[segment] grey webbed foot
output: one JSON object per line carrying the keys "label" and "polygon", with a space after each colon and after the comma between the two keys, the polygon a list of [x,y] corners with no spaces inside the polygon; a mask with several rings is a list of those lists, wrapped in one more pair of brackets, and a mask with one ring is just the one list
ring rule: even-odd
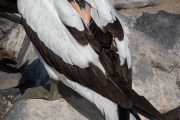
{"label": "grey webbed foot", "polygon": [[[50,101],[57,100],[63,97],[62,96],[59,92],[58,89],[58,81],[53,80],[51,81],[51,85],[50,87],[49,85],[49,84],[42,86],[31,88],[27,89],[25,93],[19,98],[14,101],[17,102],[21,100],[28,99],[45,99]],[[50,88],[50,91],[48,91],[48,90],[49,86]]]}

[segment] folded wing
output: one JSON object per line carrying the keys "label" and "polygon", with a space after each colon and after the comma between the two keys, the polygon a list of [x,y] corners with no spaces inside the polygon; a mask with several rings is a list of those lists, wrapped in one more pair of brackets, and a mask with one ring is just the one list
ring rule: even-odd
{"label": "folded wing", "polygon": [[[157,114],[153,116],[151,113],[154,113],[154,109],[152,109],[151,104],[145,104],[149,103],[146,99],[142,98],[131,90],[131,61],[129,49],[129,41],[127,37],[123,27],[119,19],[111,5],[109,5],[109,0],[86,0],[91,7],[91,16],[92,18],[89,24],[83,21],[82,17],[71,7],[70,3],[66,0],[44,0],[18,0],[18,6],[19,10],[22,15],[23,19],[22,23],[30,39],[39,52],[46,63],[57,71],[65,75],[71,80],[79,83],[98,93],[103,96],[112,101],[119,104],[121,107],[129,109],[139,110],[140,113],[150,118],[162,118],[161,114]],[[142,100],[146,102],[141,103],[137,102],[138,100]],[[142,105],[148,105],[147,107]],[[133,95],[133,99],[131,98]],[[138,109],[143,108],[140,110]]]}

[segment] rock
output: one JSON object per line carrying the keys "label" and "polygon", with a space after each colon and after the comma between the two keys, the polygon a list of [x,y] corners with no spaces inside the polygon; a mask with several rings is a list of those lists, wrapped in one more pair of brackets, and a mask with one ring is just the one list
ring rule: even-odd
{"label": "rock", "polygon": [[[63,85],[59,88],[65,87],[67,93],[65,98],[61,98],[60,100],[52,101],[48,101],[40,99],[36,100],[24,100],[17,103],[13,105],[13,106],[8,112],[4,118],[4,120],[10,120],[14,119],[23,120],[58,120],[56,119],[65,120],[103,120],[103,118],[100,113],[100,112],[96,107],[96,106],[91,103],[87,100],[83,98],[79,95],[78,94],[73,92],[70,88],[68,88]],[[67,97],[67,94],[71,95]]]}
{"label": "rock", "polygon": [[[165,113],[171,110],[180,106],[180,73],[179,75],[180,69],[180,58],[179,60],[180,52],[180,43],[179,36],[180,30],[179,19],[180,15],[173,14],[161,11],[157,14],[152,14],[144,13],[140,18],[136,20],[136,24],[133,26],[130,19],[127,24],[131,23],[133,28],[129,27],[130,34],[127,36],[130,38],[133,67],[133,89],[138,93],[146,97],[161,113]],[[146,120],[146,118],[142,119]]]}
{"label": "rock", "polygon": [[0,83],[1,83],[0,87],[1,85],[0,90],[7,89],[14,87],[16,87],[22,83],[23,83],[25,82],[21,79],[22,77],[23,76],[19,73],[14,73],[16,74],[11,73],[3,72],[0,71]]}
{"label": "rock", "polygon": [[[23,41],[25,36],[25,32],[22,26],[17,24],[14,24],[14,25],[9,28],[11,28],[3,37],[0,41],[1,47],[2,48],[10,52],[14,53],[15,56],[13,57],[17,58]],[[2,31],[5,31],[7,30],[4,30],[3,29],[3,27],[2,30]],[[4,25],[5,26],[7,26],[7,25],[8,24]],[[7,28],[5,27],[4,29],[6,28],[7,29],[8,27]]]}
{"label": "rock", "polygon": [[[168,13],[164,11],[161,11],[157,14],[152,14],[144,13],[143,16],[138,19],[136,23],[137,28],[140,30],[153,38],[151,42],[156,44],[152,45],[153,46],[160,46],[155,49],[154,48],[149,50],[150,51],[157,56],[158,56],[159,53],[159,57],[155,57],[155,55],[151,56],[151,61],[153,57],[153,61],[151,62],[152,66],[153,80],[155,82],[159,85],[161,89],[157,88],[154,92],[155,95],[159,94],[157,98],[161,100],[162,101],[157,102],[156,107],[163,112],[166,112],[170,110],[179,106],[180,106],[180,83],[179,85],[180,79],[180,73],[179,75],[180,69],[180,34],[179,36],[180,30],[180,22],[179,24],[180,15],[179,15]],[[147,41],[145,38],[143,42]],[[161,106],[157,105],[161,103]],[[155,92],[158,91],[158,93]]]}
{"label": "rock", "polygon": [[0,38],[2,38],[4,36],[12,29],[13,25],[15,25],[15,23],[1,17],[0,18],[0,25],[1,37]]}
{"label": "rock", "polygon": [[[12,107],[8,104],[12,104],[12,101],[14,101],[14,98],[17,97],[20,92],[18,88],[18,93],[17,90],[11,87],[16,87],[22,84],[26,81],[26,85],[25,83],[21,88],[21,92],[22,92],[29,87],[38,86],[39,84],[43,84],[48,81],[48,74],[43,72],[46,71],[43,67],[44,67],[37,58],[37,56],[34,52],[33,48],[29,41],[25,40],[24,41],[25,35],[25,33],[22,26],[14,23],[8,20],[4,19],[0,17],[0,84],[0,98],[5,98],[1,100],[0,101],[0,120],[2,117],[7,111],[9,107]],[[10,69],[9,65],[13,65],[13,69],[14,70]],[[25,44],[26,41],[28,41],[29,43],[30,44]],[[18,61],[18,65],[16,67],[16,61]],[[17,69],[22,68],[21,72]],[[12,96],[12,98],[8,98],[8,96]],[[8,101],[6,105],[6,102],[3,101]],[[22,45],[23,42],[23,47]],[[28,79],[31,78],[33,79]]]}
{"label": "rock", "polygon": [[[177,79],[180,75],[179,76],[180,69],[176,67],[176,62],[180,60],[175,55],[167,54],[166,49],[161,45],[155,42],[154,43],[152,38],[139,31],[135,29],[131,29],[129,33],[134,33],[130,35],[131,45],[132,56],[133,62],[133,70],[132,68],[133,74],[133,89],[138,93],[141,95],[145,96],[153,105],[156,109],[157,109],[162,113],[164,113],[177,107],[180,105],[180,97],[179,99],[180,92],[177,85],[176,84]],[[170,68],[172,67],[173,69]]]}
{"label": "rock", "polygon": [[64,120],[103,120],[103,119],[96,107],[94,106],[86,100],[84,99],[79,99],[72,97],[67,99],[67,101],[63,99],[51,102],[44,100],[32,100],[22,101],[15,104],[14,105],[9,112],[8,112],[3,120],[10,120],[14,119],[23,120],[59,120],[57,119]]}
{"label": "rock", "polygon": [[177,56],[180,57],[180,26],[179,28],[180,24],[179,19],[180,19],[180,15],[169,13],[168,13],[164,11],[159,11],[158,14],[152,14],[144,13],[136,22],[136,26],[139,30],[152,37],[154,40],[156,42],[163,45],[167,50],[166,51],[171,54],[172,53]]}
{"label": "rock", "polygon": [[11,89],[4,90],[0,90],[0,120],[2,120],[6,112],[11,108],[13,104],[12,101],[14,101],[18,96],[18,95],[20,92],[18,88],[9,88]]}
{"label": "rock", "polygon": [[140,31],[134,29],[130,29],[130,35],[131,47],[133,62],[133,87],[137,93],[145,96],[160,112],[164,113],[173,109],[180,106],[180,91],[177,84],[179,80],[180,76],[180,72],[179,45],[180,39],[179,41],[180,26],[178,22],[180,15],[171,14],[166,12],[161,11],[157,14],[150,14],[144,13],[142,17],[139,18],[136,22],[136,26]]}
{"label": "rock", "polygon": [[163,0],[120,0],[120,1],[115,3],[114,6],[115,8],[119,10],[120,9],[125,9],[138,8],[143,7],[156,5],[161,4],[159,3]]}
{"label": "rock", "polygon": [[[8,20],[1,18],[0,19],[0,60],[5,58],[12,59],[18,63],[16,67],[16,62],[14,65],[17,69],[21,68],[21,71],[24,71],[20,73],[15,74],[11,74],[11,76],[17,75],[18,77],[16,77],[16,78],[20,77],[22,74],[23,78],[24,83],[25,82],[25,78],[28,80],[27,83],[28,86],[31,87],[35,85],[35,86],[39,86],[40,84],[44,84],[49,80],[49,76],[47,74],[46,70],[45,70],[43,65],[42,65],[34,52],[34,49],[27,36],[25,38],[25,32],[22,26],[14,23]],[[8,89],[9,87],[13,87],[17,86],[18,83],[22,83],[22,81],[17,81],[21,79],[12,79],[10,80],[12,81],[7,81],[0,85],[0,88],[3,89]],[[7,62],[1,64],[0,62],[0,68],[6,64],[12,64]],[[28,79],[27,74],[28,74],[31,79]],[[7,71],[10,72],[14,72],[16,71]],[[19,72],[18,70],[15,72]],[[28,84],[31,83],[33,84]],[[1,34],[2,32],[2,36]]]}
{"label": "rock", "polygon": [[111,0],[111,2],[113,5],[119,1],[120,0]]}

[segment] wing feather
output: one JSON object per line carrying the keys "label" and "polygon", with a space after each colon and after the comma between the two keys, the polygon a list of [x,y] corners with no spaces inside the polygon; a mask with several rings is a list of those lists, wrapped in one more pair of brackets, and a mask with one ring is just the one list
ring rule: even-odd
{"label": "wing feather", "polygon": [[[85,86],[87,86],[82,89],[86,90],[86,87],[112,101],[119,104],[121,107],[131,109],[130,111],[134,110],[150,119],[165,119],[145,98],[140,96],[131,89],[131,81],[128,79],[131,78],[131,61],[129,49],[129,41],[126,35],[125,27],[121,26],[121,21],[114,10],[109,0],[101,0],[97,1],[91,0],[87,0],[92,8],[91,14],[93,19],[87,29],[83,24],[79,15],[74,11],[66,0],[59,1],[57,0],[46,1],[42,0],[37,1],[33,0],[26,1],[18,0],[18,5],[23,17],[22,19],[22,23],[28,36],[35,46],[41,59],[44,63],[46,68],[49,72],[50,76],[55,79],[59,79],[55,72],[61,73],[73,81],[66,80],[70,85],[72,82],[72,88],[84,95],[85,94],[78,89],[72,81],[79,83]],[[11,0],[1,0],[0,5],[5,4],[1,9],[0,7],[0,12],[5,12],[9,6],[12,7],[10,2],[15,2]],[[93,102],[93,94],[88,94],[88,99]],[[11,14],[5,18],[11,19],[17,22]],[[7,12],[13,12],[12,8]],[[107,17],[102,17],[106,15]]]}
{"label": "wing feather", "polygon": [[[112,6],[113,5],[108,6],[110,1],[108,0],[87,0],[91,6],[95,10],[92,22],[87,32],[82,22],[77,21],[82,19],[76,14],[72,14],[68,12],[73,12],[70,8],[66,8],[70,11],[64,11],[60,8],[58,8],[58,2],[54,0],[50,1],[40,0],[19,0],[19,9],[22,15],[26,19],[22,19],[22,23],[28,35],[35,46],[39,52],[46,64],[47,64],[55,70],[63,74],[70,79],[83,85],[116,103],[118,103],[121,107],[136,110],[149,118],[156,118],[158,117],[164,119],[151,105],[147,100],[141,97],[130,88],[131,82],[132,81],[128,81],[128,85],[125,81],[131,78],[131,64],[129,48],[129,41],[120,20],[116,15]],[[88,41],[89,42],[84,44],[79,44],[77,40],[78,33],[80,33],[80,37]],[[74,21],[79,23],[71,23],[70,24],[71,20],[64,20],[72,17]],[[66,28],[66,25],[75,29],[71,31]],[[102,31],[96,27],[100,26],[106,31]],[[81,23],[84,29],[80,29]],[[76,91],[78,88],[72,85]],[[107,14],[107,18],[103,16]],[[99,45],[95,45],[98,41]],[[64,4],[65,0],[63,5],[70,6],[66,4]],[[26,7],[21,7],[26,4]],[[94,20],[96,24],[93,24]],[[110,46],[107,46],[109,42]],[[96,46],[99,49],[95,49]],[[115,31],[117,30],[121,33]]]}
{"label": "wing feather", "polygon": [[[22,15],[22,17],[27,20],[23,20],[23,24],[28,35],[35,46],[47,64],[54,68],[54,69],[68,77],[68,78],[85,86],[86,86],[107,98],[121,105],[126,108],[130,108],[132,104],[131,99],[131,95],[128,89],[123,85],[123,89],[119,88],[122,86],[117,86],[116,83],[107,76],[104,68],[99,59],[99,54],[101,54],[101,48],[98,54],[93,48],[90,42],[86,45],[79,44],[77,40],[71,34],[65,25],[71,25],[68,23],[62,23],[61,19],[59,16],[57,8],[54,8],[54,1],[34,0],[25,0],[27,1],[22,0],[22,1],[18,3],[19,9]],[[87,37],[88,41],[95,41],[88,33],[84,36]],[[107,40],[102,40],[102,43],[106,44],[106,42],[112,39],[112,35],[108,33],[104,35],[110,36],[111,39]],[[97,32],[101,29],[96,29]],[[27,6],[24,8],[20,6]],[[107,55],[105,59],[108,59]],[[101,34],[104,32],[100,32]],[[107,64],[107,62],[103,63]],[[83,31],[78,31],[81,32]],[[105,38],[107,37],[102,37]]]}
{"label": "wing feather", "polygon": [[79,14],[75,11],[67,0],[53,0],[53,4],[56,10],[59,17],[63,24],[73,27],[80,31],[83,31],[84,30],[84,26],[80,17]]}
{"label": "wing feather", "polygon": [[[53,1],[43,0],[37,0],[39,1],[33,0],[28,0],[22,1],[24,0],[19,0],[18,5],[19,10],[23,17],[24,18],[26,18],[27,23],[37,34],[41,41],[50,49],[59,56],[67,63],[71,64],[72,65],[76,65],[82,68],[85,68],[89,66],[89,61],[97,66],[105,73],[105,71],[98,58],[98,55],[89,44],[84,46],[78,43],[75,39],[70,33],[61,21],[59,17],[58,13],[54,7],[54,5]],[[72,12],[74,11],[70,11],[68,12]],[[79,16],[79,15],[75,17],[75,18]],[[26,6],[25,8],[23,7]]]}
{"label": "wing feather", "polygon": [[[111,100],[116,103],[120,104],[122,107],[127,108],[131,108],[132,106],[131,96],[130,92],[124,83],[120,84],[115,83],[119,81],[116,81],[121,79],[107,78],[104,74],[97,66],[91,63],[89,66],[90,67],[82,68],[81,68],[75,65],[71,65],[63,61],[63,59],[57,55],[50,49],[40,40],[35,32],[29,27],[24,19],[23,19],[22,23],[28,35],[32,42],[35,46],[46,63],[51,67],[58,71],[58,72],[63,74],[70,79],[75,82],[77,82],[91,89],[105,97]],[[79,73],[79,77],[78,75]]]}
{"label": "wing feather", "polygon": [[113,23],[115,19],[114,14],[112,14],[112,6],[113,5],[109,4],[108,0],[84,0],[92,6],[92,8],[93,8],[98,11],[99,19],[100,22],[102,26],[105,26],[109,23]]}
{"label": "wing feather", "polygon": [[119,18],[119,17],[113,7],[110,1],[108,0],[86,0],[91,6],[92,7],[91,11],[92,19],[94,20],[98,27],[100,27],[103,31],[104,29],[107,31],[111,32],[115,40],[114,42],[115,42],[117,46],[116,47],[118,51],[117,50],[117,54],[119,54],[119,57],[121,66],[127,63],[128,69],[132,68],[131,67],[131,60],[129,48],[129,40],[126,35],[127,33],[126,29],[125,29],[123,24]]}

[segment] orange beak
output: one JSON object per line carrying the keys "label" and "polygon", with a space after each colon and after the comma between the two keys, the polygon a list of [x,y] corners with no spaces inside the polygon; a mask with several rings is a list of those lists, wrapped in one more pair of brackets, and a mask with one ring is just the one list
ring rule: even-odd
{"label": "orange beak", "polygon": [[89,5],[87,3],[84,10],[84,8],[82,9],[80,9],[79,5],[75,2],[70,2],[70,3],[72,6],[83,19],[85,21],[89,24],[90,23],[91,13],[91,9]]}

